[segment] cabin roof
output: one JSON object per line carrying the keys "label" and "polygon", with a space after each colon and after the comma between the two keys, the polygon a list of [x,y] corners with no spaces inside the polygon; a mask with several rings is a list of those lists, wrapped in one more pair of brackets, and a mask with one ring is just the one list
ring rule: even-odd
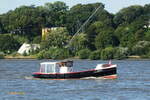
{"label": "cabin roof", "polygon": [[58,62],[41,62],[43,63],[39,63],[42,64],[56,64]]}

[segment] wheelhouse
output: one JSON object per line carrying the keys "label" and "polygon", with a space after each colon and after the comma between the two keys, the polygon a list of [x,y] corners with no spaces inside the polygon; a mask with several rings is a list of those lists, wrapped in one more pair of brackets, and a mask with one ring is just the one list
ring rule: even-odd
{"label": "wheelhouse", "polygon": [[73,65],[73,61],[64,61],[60,62],[46,62],[40,63],[40,73],[63,73],[72,72],[73,71],[72,67]]}
{"label": "wheelhouse", "polygon": [[57,63],[55,62],[42,62],[44,63],[40,63],[40,72],[43,73],[56,73],[57,72],[56,67],[57,67]]}

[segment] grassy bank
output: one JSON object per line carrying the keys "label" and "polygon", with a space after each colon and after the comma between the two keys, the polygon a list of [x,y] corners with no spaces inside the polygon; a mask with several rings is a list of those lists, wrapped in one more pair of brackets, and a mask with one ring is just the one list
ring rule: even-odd
{"label": "grassy bank", "polygon": [[[8,55],[4,56],[3,60],[4,59],[36,59],[38,58],[34,55],[26,56],[20,56],[22,55],[17,56]],[[149,60],[150,60],[149,58],[144,58],[140,56],[129,56],[125,59],[128,60],[146,60],[144,59]],[[68,58],[66,59],[81,59],[77,56],[74,57]],[[100,58],[99,60],[101,60]]]}
{"label": "grassy bank", "polygon": [[3,57],[5,58],[3,59],[36,59],[36,56],[33,55],[29,56],[24,56],[18,55],[20,56],[14,56],[8,55]]}

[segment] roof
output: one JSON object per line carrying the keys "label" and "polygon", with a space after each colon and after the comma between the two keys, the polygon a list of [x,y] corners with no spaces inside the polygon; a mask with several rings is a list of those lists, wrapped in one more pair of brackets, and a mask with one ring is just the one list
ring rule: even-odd
{"label": "roof", "polygon": [[41,62],[43,63],[39,63],[42,64],[56,64],[58,62]]}

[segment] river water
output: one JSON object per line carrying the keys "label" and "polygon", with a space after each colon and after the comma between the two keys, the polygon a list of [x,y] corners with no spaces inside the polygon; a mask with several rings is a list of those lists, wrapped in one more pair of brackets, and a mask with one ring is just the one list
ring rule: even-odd
{"label": "river water", "polygon": [[[35,79],[31,78],[32,72],[35,72],[39,70],[39,63],[45,61],[49,61],[47,60],[0,60],[0,100],[150,100],[150,60],[123,60],[117,61],[119,60],[112,61],[113,63],[118,65],[117,74],[118,72],[118,78],[113,80],[109,79],[98,79],[76,80],[45,80]],[[93,68],[99,63],[106,63],[109,61],[101,61],[95,60],[97,61],[81,60],[75,60],[74,63],[74,69],[77,70],[84,70]]]}

